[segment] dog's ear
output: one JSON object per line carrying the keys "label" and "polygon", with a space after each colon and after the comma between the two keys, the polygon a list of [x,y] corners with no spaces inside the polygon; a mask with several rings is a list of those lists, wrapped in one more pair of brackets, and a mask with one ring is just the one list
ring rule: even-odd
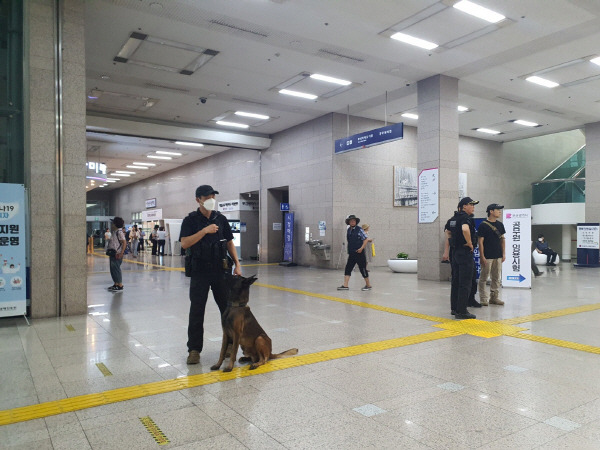
{"label": "dog's ear", "polygon": [[257,279],[257,278],[254,274],[253,276],[245,278],[244,280],[244,284],[249,286],[253,284]]}

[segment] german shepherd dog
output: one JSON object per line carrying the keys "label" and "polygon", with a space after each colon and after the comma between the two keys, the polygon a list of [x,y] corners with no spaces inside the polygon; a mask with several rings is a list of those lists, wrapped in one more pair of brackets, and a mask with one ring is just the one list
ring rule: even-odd
{"label": "german shepherd dog", "polygon": [[298,349],[294,348],[278,354],[272,354],[272,341],[259,324],[247,305],[249,300],[249,288],[258,279],[254,276],[246,278],[240,276],[231,276],[228,281],[229,287],[228,305],[222,316],[223,340],[219,359],[217,363],[210,368],[217,371],[221,366],[226,356],[228,344],[233,342],[229,358],[229,365],[224,368],[223,372],[231,372],[240,345],[244,356],[240,358],[239,362],[251,362],[250,369],[252,370],[264,364],[269,360],[298,354]]}

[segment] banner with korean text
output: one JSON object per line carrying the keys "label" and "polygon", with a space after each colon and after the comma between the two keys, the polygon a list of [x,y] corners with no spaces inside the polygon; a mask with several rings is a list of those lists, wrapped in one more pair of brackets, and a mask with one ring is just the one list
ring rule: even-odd
{"label": "banner with korean text", "polygon": [[25,187],[20,184],[0,184],[0,264],[1,268],[0,275],[0,317],[24,315],[26,311],[26,274],[25,201]]}
{"label": "banner with korean text", "polygon": [[531,288],[531,280],[532,276],[531,263],[532,252],[531,233],[531,208],[523,209],[505,209],[503,212],[503,223],[506,231],[505,238],[506,259],[502,265],[502,283],[503,287],[508,287]]}

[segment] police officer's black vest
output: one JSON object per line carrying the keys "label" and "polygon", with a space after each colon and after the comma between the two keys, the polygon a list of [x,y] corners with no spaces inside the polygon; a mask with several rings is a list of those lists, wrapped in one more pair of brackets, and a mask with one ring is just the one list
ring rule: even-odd
{"label": "police officer's black vest", "polygon": [[353,253],[361,247],[363,242],[360,237],[359,232],[359,226],[353,227],[355,228],[349,227],[347,231],[348,249],[348,253]]}
{"label": "police officer's black vest", "polygon": [[466,243],[462,229],[462,224],[466,224],[469,225],[472,243],[475,248],[477,241],[474,225],[472,218],[468,216],[466,212],[461,211],[456,213],[449,221],[448,228],[452,235],[450,242],[451,247],[458,248],[463,247]]}
{"label": "police officer's black vest", "polygon": [[218,210],[211,214],[211,219],[208,219],[197,210],[192,212],[188,215],[191,219],[195,226],[194,234],[206,226],[206,222],[219,226],[219,232],[214,234],[208,234],[190,248],[192,257],[205,263],[219,265],[227,254],[226,243],[220,242],[223,238],[222,229],[222,218],[225,218]]}

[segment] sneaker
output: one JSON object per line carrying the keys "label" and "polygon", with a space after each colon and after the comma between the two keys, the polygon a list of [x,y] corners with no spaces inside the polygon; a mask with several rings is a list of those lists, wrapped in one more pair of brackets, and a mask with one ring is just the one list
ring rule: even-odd
{"label": "sneaker", "polygon": [[117,286],[115,285],[111,285],[113,286],[108,287],[109,292],[110,291],[114,290]]}
{"label": "sneaker", "polygon": [[189,365],[194,364],[198,364],[200,359],[200,355],[199,351],[195,350],[191,350],[188,355],[186,363]]}
{"label": "sneaker", "polygon": [[491,299],[489,303],[491,304],[498,305],[504,305],[504,302],[502,300],[498,299]]}
{"label": "sneaker", "polygon": [[342,285],[342,286],[337,287],[337,290],[349,290],[349,287],[345,286]]}
{"label": "sneaker", "polygon": [[468,305],[470,307],[481,308],[482,306],[482,304],[481,304],[475,300],[473,300],[471,304],[470,302]]}
{"label": "sneaker", "polygon": [[364,286],[364,287],[360,289],[363,291],[368,291],[372,289],[372,286]]}
{"label": "sneaker", "polygon": [[482,306],[487,306],[490,304],[486,301],[481,301],[480,304]]}
{"label": "sneaker", "polygon": [[122,286],[114,286],[110,288],[109,287],[109,291],[114,292],[123,291],[124,287]]}
{"label": "sneaker", "polygon": [[456,319],[475,319],[476,317],[475,315],[468,312],[464,313],[457,313],[455,316]]}

